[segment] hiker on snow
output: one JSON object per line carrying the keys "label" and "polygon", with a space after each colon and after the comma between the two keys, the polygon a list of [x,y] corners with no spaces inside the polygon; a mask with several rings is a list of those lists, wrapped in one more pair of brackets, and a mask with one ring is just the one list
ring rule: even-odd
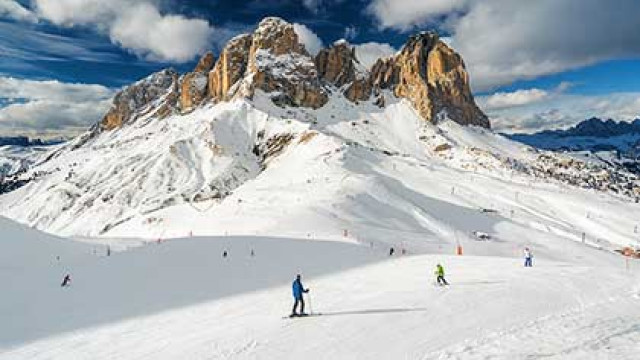
{"label": "hiker on snow", "polygon": [[70,286],[71,280],[71,278],[69,274],[66,274],[61,284],[61,287],[65,287]]}
{"label": "hiker on snow", "polygon": [[435,275],[437,276],[437,281],[438,285],[449,285],[445,278],[444,279],[445,274],[443,266],[441,264],[437,264],[436,267]]}
{"label": "hiker on snow", "polygon": [[[298,274],[292,285],[293,296],[295,300],[291,316],[304,316],[308,315],[304,313],[304,306],[305,306],[303,297],[303,293],[308,293],[309,289],[304,288],[301,282],[301,276],[302,275]],[[300,305],[300,313],[296,312],[299,303]]]}
{"label": "hiker on snow", "polygon": [[524,264],[525,267],[532,267],[532,259],[533,257],[531,252],[529,248],[527,246],[524,250],[525,263]]}

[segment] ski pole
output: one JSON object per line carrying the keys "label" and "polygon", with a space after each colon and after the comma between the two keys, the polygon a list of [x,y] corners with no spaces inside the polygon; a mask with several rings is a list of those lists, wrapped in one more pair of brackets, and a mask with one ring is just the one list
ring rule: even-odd
{"label": "ski pole", "polygon": [[312,305],[311,297],[309,293],[307,293],[308,302],[309,306],[309,314],[313,314],[313,310]]}

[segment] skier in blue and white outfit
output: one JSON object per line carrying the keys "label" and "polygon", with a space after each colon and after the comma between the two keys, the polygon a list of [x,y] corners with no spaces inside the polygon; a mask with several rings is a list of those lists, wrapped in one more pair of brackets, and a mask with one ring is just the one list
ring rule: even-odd
{"label": "skier in blue and white outfit", "polygon": [[[304,312],[305,303],[303,297],[303,293],[308,293],[310,289],[305,289],[301,282],[301,276],[302,275],[298,274],[292,285],[292,291],[294,299],[295,300],[291,316],[304,316],[308,315]],[[300,305],[300,313],[296,312],[299,303]]]}
{"label": "skier in blue and white outfit", "polygon": [[532,262],[533,256],[531,251],[527,246],[524,250],[524,255],[525,261],[524,266],[527,267],[532,267]]}

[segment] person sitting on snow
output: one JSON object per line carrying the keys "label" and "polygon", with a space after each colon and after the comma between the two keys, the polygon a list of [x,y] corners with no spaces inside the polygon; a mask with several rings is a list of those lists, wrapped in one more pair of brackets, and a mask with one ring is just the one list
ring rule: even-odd
{"label": "person sitting on snow", "polygon": [[444,279],[445,274],[443,266],[441,264],[437,264],[436,267],[435,275],[437,276],[437,281],[438,285],[449,285],[445,278]]}
{"label": "person sitting on snow", "polygon": [[[308,293],[310,289],[305,289],[301,281],[301,276],[302,275],[298,274],[292,285],[292,289],[294,300],[295,300],[292,312],[291,317],[298,316],[304,316],[308,315],[304,312],[305,303],[303,297],[303,293]],[[297,313],[298,304],[300,304],[300,313]]]}

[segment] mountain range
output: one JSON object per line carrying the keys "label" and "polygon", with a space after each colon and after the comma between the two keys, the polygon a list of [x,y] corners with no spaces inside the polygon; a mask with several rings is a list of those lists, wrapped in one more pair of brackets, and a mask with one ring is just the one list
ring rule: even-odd
{"label": "mountain range", "polygon": [[[371,68],[364,68],[347,41],[338,41],[312,57],[300,42],[292,24],[278,18],[265,18],[253,32],[233,37],[218,56],[206,52],[192,71],[182,75],[171,69],[161,70],[123,89],[115,96],[112,107],[98,123],[73,140],[30,158],[28,168],[6,177],[1,184],[0,214],[29,225],[59,235],[155,238],[199,234],[215,235],[268,233],[277,227],[278,234],[330,238],[378,228],[372,240],[382,241],[390,229],[406,232],[408,240],[414,236],[472,236],[473,231],[492,232],[490,224],[476,209],[509,212],[513,195],[538,187],[540,199],[550,195],[570,201],[604,192],[618,201],[631,201],[640,195],[638,177],[622,167],[535,149],[492,132],[487,116],[475,104],[463,58],[431,31],[413,34],[394,56],[379,59]],[[555,205],[537,201],[530,210],[533,214]],[[469,224],[455,220],[455,212],[476,219]],[[509,193],[501,198],[491,194]]]}

